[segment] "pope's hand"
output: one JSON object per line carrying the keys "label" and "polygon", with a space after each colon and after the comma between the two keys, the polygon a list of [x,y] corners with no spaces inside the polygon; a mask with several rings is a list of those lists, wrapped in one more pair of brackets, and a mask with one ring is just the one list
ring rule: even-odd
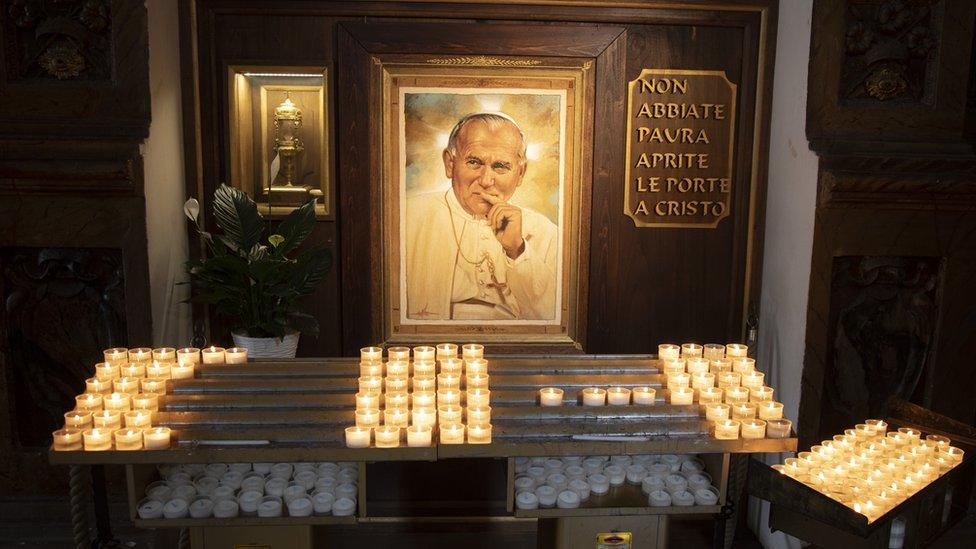
{"label": "pope's hand", "polygon": [[486,216],[489,225],[493,230],[496,238],[511,259],[517,258],[524,252],[525,246],[522,233],[522,212],[520,208],[503,201],[501,197],[484,193],[484,198],[493,205]]}

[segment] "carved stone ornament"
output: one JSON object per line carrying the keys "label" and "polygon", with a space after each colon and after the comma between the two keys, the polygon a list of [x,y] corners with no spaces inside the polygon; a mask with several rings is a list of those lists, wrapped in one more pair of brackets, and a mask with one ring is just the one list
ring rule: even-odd
{"label": "carved stone ornament", "polygon": [[482,55],[474,56],[463,56],[448,58],[434,58],[426,60],[427,64],[446,65],[489,66],[504,66],[508,67],[519,66],[533,66],[541,64],[541,60],[531,59],[507,59]]}

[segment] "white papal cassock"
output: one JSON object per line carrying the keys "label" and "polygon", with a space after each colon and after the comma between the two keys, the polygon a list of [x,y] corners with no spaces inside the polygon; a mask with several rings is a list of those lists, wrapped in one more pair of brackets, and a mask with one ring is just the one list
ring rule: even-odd
{"label": "white papal cassock", "polygon": [[437,320],[458,319],[481,320],[549,320],[555,318],[555,308],[558,237],[557,227],[544,215],[522,207],[522,228],[525,250],[515,261],[507,256],[484,217],[470,215],[462,208],[452,189],[442,191],[417,195],[407,200],[405,212],[405,273],[407,318],[414,320]]}

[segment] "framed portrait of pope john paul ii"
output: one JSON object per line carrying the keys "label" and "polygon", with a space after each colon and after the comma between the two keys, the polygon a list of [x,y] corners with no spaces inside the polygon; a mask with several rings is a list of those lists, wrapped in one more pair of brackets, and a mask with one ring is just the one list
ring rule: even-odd
{"label": "framed portrait of pope john paul ii", "polygon": [[586,241],[581,210],[583,187],[583,144],[586,66],[561,67],[528,61],[492,64],[480,56],[471,64],[455,59],[428,59],[423,63],[385,63],[384,215],[386,268],[387,340],[405,342],[455,338],[504,343],[577,344],[580,327],[581,287],[581,243]]}

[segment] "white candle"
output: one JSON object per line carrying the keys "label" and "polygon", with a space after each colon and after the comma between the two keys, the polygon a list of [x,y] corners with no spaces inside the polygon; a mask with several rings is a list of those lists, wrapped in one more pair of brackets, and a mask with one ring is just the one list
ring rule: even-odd
{"label": "white candle", "polygon": [[128,350],[128,362],[133,363],[144,363],[152,360],[152,348],[136,348]]}
{"label": "white candle", "polygon": [[93,415],[91,411],[85,410],[76,410],[64,414],[64,424],[66,428],[83,429],[91,427],[93,420]]}
{"label": "white candle", "polygon": [[730,343],[725,346],[725,352],[726,356],[730,358],[739,357],[746,357],[748,350],[748,346],[743,344],[735,343]]}
{"label": "white candle", "polygon": [[223,364],[225,360],[224,348],[220,347],[212,346],[202,350],[202,360],[203,364]]}
{"label": "white candle", "polygon": [[440,442],[443,444],[463,444],[464,442],[465,426],[460,423],[442,423],[440,426]]}
{"label": "white candle", "polygon": [[121,376],[119,365],[105,362],[95,364],[95,377],[99,380],[106,382],[110,382],[115,379]]}
{"label": "white candle", "polygon": [[409,394],[404,391],[402,392],[388,392],[385,396],[385,409],[401,409],[406,410],[409,406]]}
{"label": "white candle", "polygon": [[703,350],[702,346],[698,344],[694,343],[686,343],[681,345],[681,356],[685,358],[700,357],[702,356]]}
{"label": "white candle", "polygon": [[165,394],[166,392],[166,379],[162,378],[149,378],[147,379],[142,379],[140,383],[142,393]]}
{"label": "white candle", "polygon": [[356,425],[364,428],[375,427],[379,425],[380,419],[380,412],[378,408],[364,408],[355,410],[355,417]]}
{"label": "white candle", "polygon": [[407,428],[407,445],[410,447],[430,447],[432,440],[432,429],[431,425],[425,424],[415,424]]}
{"label": "white candle", "polygon": [[120,429],[122,425],[122,413],[114,410],[103,410],[93,414],[92,418],[93,422],[92,425],[97,428],[112,430]]}
{"label": "white candle", "polygon": [[703,345],[703,357],[708,360],[723,358],[725,355],[725,345],[712,343]]}
{"label": "white candle", "polygon": [[670,404],[675,405],[689,405],[693,404],[694,390],[688,387],[676,387],[669,390],[670,400]]}
{"label": "white candle", "polygon": [[479,375],[477,374],[487,375],[487,369],[488,361],[482,358],[477,358],[475,359],[465,360],[465,371],[466,375]]}
{"label": "white candle", "polygon": [[586,388],[581,391],[583,404],[585,406],[602,406],[606,404],[606,400],[607,390],[600,388],[593,387],[589,388]]}
{"label": "white candle", "polygon": [[360,349],[360,357],[362,362],[378,362],[382,360],[382,356],[383,352],[382,348],[374,346],[368,346]]}
{"label": "white candle", "polygon": [[[129,411],[122,414],[124,418],[126,427],[128,428],[141,429],[151,427],[151,417],[149,413],[142,411]],[[140,437],[140,448],[141,446],[141,435]]]}
{"label": "white candle", "polygon": [[562,389],[553,387],[548,387],[540,390],[540,406],[561,406],[563,402],[564,391]]}
{"label": "white candle", "polygon": [[471,407],[467,408],[467,420],[469,424],[488,424],[491,420],[491,406],[483,406],[481,407]]}
{"label": "white candle", "polygon": [[719,403],[713,403],[705,405],[706,419],[713,422],[727,420],[730,418],[730,405]]}
{"label": "white candle", "polygon": [[406,409],[384,409],[384,425],[396,427],[407,427],[409,419],[409,415]]}
{"label": "white candle", "polygon": [[82,449],[82,430],[74,428],[58,430],[53,432],[53,446],[55,451],[74,451]]}
{"label": "white candle", "polygon": [[882,436],[886,433],[888,425],[885,421],[878,419],[868,419],[864,421],[864,424],[869,426],[873,431],[875,435]]}
{"label": "white candle", "polygon": [[758,403],[762,402],[771,401],[773,397],[774,391],[771,387],[766,386],[762,386],[754,389],[750,389],[750,402],[754,402]]}
{"label": "white candle", "polygon": [[379,409],[380,396],[379,393],[373,392],[360,392],[355,395],[356,409]]}
{"label": "white candle", "polygon": [[432,407],[426,407],[422,408],[416,408],[411,411],[411,421],[414,426],[422,426],[433,427],[436,423],[436,418],[437,416],[436,409]]}
{"label": "white candle", "polygon": [[372,376],[368,377],[360,377],[358,380],[359,392],[380,392],[382,389],[383,378],[379,376]]}
{"label": "white candle", "polygon": [[445,405],[460,405],[461,401],[461,395],[459,390],[453,389],[439,389],[437,392],[437,402],[438,406]]}
{"label": "white candle", "polygon": [[741,385],[750,389],[757,389],[763,387],[764,377],[764,373],[757,371],[750,371],[743,374],[741,378]]}
{"label": "white candle", "polygon": [[384,425],[375,429],[375,437],[376,447],[381,448],[389,448],[398,447],[400,443],[400,427],[392,425]]}
{"label": "white candle", "polygon": [[138,378],[146,376],[146,369],[147,363],[143,362],[138,363],[130,363],[120,368],[120,376],[126,378]]}
{"label": "white candle", "polygon": [[686,373],[686,360],[682,358],[677,359],[667,359],[662,362],[662,371],[665,375]]}
{"label": "white candle", "polygon": [[436,377],[432,375],[428,376],[416,376],[412,378],[413,391],[417,392],[432,392],[437,390],[437,384]]}
{"label": "white candle", "polygon": [[476,374],[474,375],[465,375],[465,387],[468,389],[489,389],[489,376],[486,374]]}
{"label": "white candle", "polygon": [[490,405],[490,390],[486,389],[470,389],[466,391],[466,405],[470,407],[482,407]]}
{"label": "white candle", "polygon": [[739,438],[739,434],[740,422],[736,420],[724,420],[714,422],[715,438],[719,440],[733,440]]}
{"label": "white candle", "polygon": [[395,377],[407,377],[409,374],[409,361],[405,360],[392,360],[387,363],[387,375]]}
{"label": "white candle", "polygon": [[718,358],[716,359],[710,360],[709,367],[709,372],[717,374],[723,372],[732,372],[732,364],[731,359],[727,358]]}
{"label": "white candle", "polygon": [[388,359],[392,361],[398,361],[400,360],[409,361],[410,355],[410,350],[408,347],[398,346],[389,348],[387,352]]}
{"label": "white candle", "polygon": [[144,443],[144,448],[148,450],[165,449],[169,448],[171,440],[171,430],[167,427],[154,427],[143,431]]}
{"label": "white candle", "polygon": [[690,387],[690,375],[683,372],[681,373],[677,373],[667,374],[666,379],[666,385],[668,389],[672,389],[680,387]]}
{"label": "white candle", "polygon": [[757,409],[755,404],[745,403],[731,405],[732,415],[732,419],[742,420],[749,419],[754,419],[756,416]]}
{"label": "white candle", "polygon": [[462,369],[464,364],[462,360],[455,358],[449,358],[440,361],[440,372],[443,374],[450,374],[458,376],[462,375]]}
{"label": "white candle", "polygon": [[86,393],[76,397],[76,409],[79,411],[99,411],[103,409],[103,396],[100,394]]}
{"label": "white candle", "polygon": [[699,391],[699,403],[703,405],[711,403],[721,403],[723,399],[724,390],[716,387],[714,387],[701,389]]}
{"label": "white candle", "polygon": [[177,363],[193,363],[195,364],[200,363],[201,359],[200,354],[201,353],[200,349],[191,347],[189,348],[182,348],[177,351]]}
{"label": "white candle", "polygon": [[779,419],[783,417],[784,404],[778,402],[768,401],[766,402],[762,402],[758,404],[758,415],[759,419],[767,420],[772,419]]}
{"label": "white candle", "polygon": [[744,374],[750,372],[755,371],[755,360],[748,357],[738,357],[732,359],[732,371],[737,373]]}
{"label": "white candle", "polygon": [[442,426],[446,424],[456,423],[460,423],[462,419],[462,408],[458,405],[438,405],[437,411],[439,422]]}
{"label": "white candle", "polygon": [[748,419],[741,421],[741,435],[743,439],[754,439],[765,438],[766,428],[766,423],[764,420],[756,419]]}
{"label": "white candle", "polygon": [[451,343],[441,343],[436,346],[436,357],[440,359],[456,357],[458,353],[458,345]]}
{"label": "white candle", "polygon": [[414,360],[416,361],[420,360],[424,361],[433,360],[436,358],[436,349],[431,346],[419,346],[413,348],[413,352]]}
{"label": "white candle", "polygon": [[458,390],[460,389],[460,378],[458,375],[441,373],[437,375],[438,387],[439,390],[451,389]]}
{"label": "white candle", "polygon": [[129,362],[128,357],[128,349],[124,348],[111,348],[103,351],[103,358],[105,363],[115,366],[121,366]]}
{"label": "white candle", "polygon": [[156,348],[152,350],[152,360],[173,362],[177,360],[177,350],[174,348],[170,348],[164,347],[162,348]]}
{"label": "white candle", "polygon": [[85,451],[106,451],[111,449],[112,443],[112,432],[106,429],[94,428],[85,430],[83,432],[84,447]]}
{"label": "white candle", "polygon": [[128,393],[120,392],[116,392],[105,397],[103,404],[105,410],[128,411],[131,409],[131,395]]}
{"label": "white candle", "polygon": [[729,404],[740,404],[748,402],[749,394],[749,389],[742,387],[734,386],[736,387],[729,387],[724,390],[725,402]]}
{"label": "white candle", "polygon": [[436,393],[432,391],[416,391],[411,395],[412,406],[415,408],[428,408],[436,406]]}
{"label": "white candle", "polygon": [[172,374],[172,367],[170,363],[153,362],[146,367],[146,376],[149,378],[157,378],[170,379]]}
{"label": "white candle", "polygon": [[368,448],[370,445],[370,439],[371,427],[352,426],[345,429],[345,438],[346,446],[352,448]]}
{"label": "white candle", "polygon": [[141,450],[143,446],[143,438],[142,429],[136,428],[117,429],[114,433],[115,449],[121,451],[128,451]]}
{"label": "white candle", "polygon": [[632,391],[633,404],[638,405],[654,405],[656,397],[656,389],[649,387],[635,387]]}
{"label": "white candle", "polygon": [[476,343],[470,343],[462,345],[462,357],[466,360],[479,358],[483,358],[484,354],[484,346]]}
{"label": "white candle", "polygon": [[692,388],[700,391],[701,390],[714,387],[715,381],[715,375],[706,371],[701,373],[693,374],[691,378],[691,384]]}
{"label": "white candle", "polygon": [[140,382],[139,378],[122,377],[113,381],[114,392],[119,393],[123,393],[134,394],[139,392]]}
{"label": "white candle", "polygon": [[248,349],[244,347],[231,347],[233,348],[226,349],[224,353],[224,360],[226,364],[240,364],[247,363],[248,357]]}
{"label": "white candle", "polygon": [[693,357],[686,360],[686,372],[692,375],[709,372],[710,361],[706,358],[698,357]]}
{"label": "white candle", "polygon": [[658,359],[662,360],[675,359],[679,358],[680,354],[680,349],[679,345],[666,343],[658,345]]}
{"label": "white candle", "polygon": [[407,376],[388,377],[387,376],[384,381],[385,389],[387,393],[407,392],[409,385],[409,380]]}
{"label": "white candle", "polygon": [[[612,387],[607,390],[607,400],[610,405],[630,405],[631,393],[630,389],[622,387]],[[469,430],[469,439],[470,437],[470,428]]]}
{"label": "white candle", "polygon": [[380,362],[360,362],[360,377],[374,377],[383,375],[383,364]]}
{"label": "white candle", "polygon": [[492,426],[489,424],[472,424],[467,427],[468,441],[469,444],[487,444],[491,443],[492,433]]}
{"label": "white candle", "polygon": [[172,366],[170,370],[171,378],[175,380],[184,379],[191,379],[194,377],[195,369],[195,365],[190,363]]}

